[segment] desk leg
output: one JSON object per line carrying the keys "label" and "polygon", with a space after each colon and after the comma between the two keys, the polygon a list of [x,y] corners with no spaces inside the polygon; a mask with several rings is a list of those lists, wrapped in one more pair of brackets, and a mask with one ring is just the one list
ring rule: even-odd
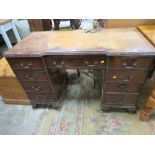
{"label": "desk leg", "polygon": [[12,25],[13,31],[18,42],[19,41],[21,40],[21,39],[18,32],[16,27],[14,23],[14,21],[12,21]]}
{"label": "desk leg", "polygon": [[12,45],[3,27],[4,26],[0,26],[0,31],[2,35],[2,37],[3,37],[6,44],[9,49],[12,48]]}
{"label": "desk leg", "polygon": [[154,87],[152,91],[151,92],[151,93],[148,98],[145,104],[145,106],[143,110],[140,114],[140,120],[144,121],[148,121],[149,119],[150,114],[153,109],[154,107],[155,109],[155,85],[154,83]]}

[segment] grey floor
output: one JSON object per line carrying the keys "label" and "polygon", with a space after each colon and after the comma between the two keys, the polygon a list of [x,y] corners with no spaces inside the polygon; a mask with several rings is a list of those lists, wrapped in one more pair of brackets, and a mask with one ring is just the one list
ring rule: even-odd
{"label": "grey floor", "polygon": [[[30,135],[37,134],[40,132],[40,127],[43,119],[48,110],[49,109],[41,109],[33,110],[31,106],[13,105],[9,105],[2,102],[2,100],[0,100],[0,135],[22,135],[26,134]],[[0,99],[2,99],[1,96]]]}

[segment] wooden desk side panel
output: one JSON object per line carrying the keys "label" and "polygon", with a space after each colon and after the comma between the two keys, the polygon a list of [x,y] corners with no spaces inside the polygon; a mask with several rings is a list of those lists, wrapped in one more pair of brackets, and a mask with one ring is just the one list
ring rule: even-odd
{"label": "wooden desk side panel", "polygon": [[29,105],[30,103],[30,102],[25,93],[23,89],[19,83],[15,75],[9,65],[6,59],[4,58],[3,57],[0,61],[0,95],[2,96],[4,103],[11,104],[17,104],[26,105],[24,104]]}

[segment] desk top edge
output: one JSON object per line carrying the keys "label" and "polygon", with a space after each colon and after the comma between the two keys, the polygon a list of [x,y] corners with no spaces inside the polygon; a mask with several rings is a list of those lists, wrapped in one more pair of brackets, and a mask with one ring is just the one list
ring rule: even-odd
{"label": "desk top edge", "polygon": [[[127,47],[122,50],[120,49],[121,50],[106,48],[102,48],[105,46],[99,46],[96,48],[88,48],[76,49],[74,48],[70,49],[60,48],[63,46],[57,47],[44,49],[44,48],[41,50],[35,50],[34,46],[33,49],[34,50],[27,50],[22,53],[23,52],[20,52],[22,46],[19,46],[21,48],[18,48],[18,45],[14,47],[6,53],[5,52],[5,57],[39,57],[47,55],[108,55],[106,56],[111,55],[140,55],[138,56],[148,55],[155,56],[155,49],[147,39],[135,28],[114,28],[112,29],[104,29],[105,33],[108,30],[110,35],[111,32],[109,31],[126,31],[132,31],[138,36],[138,40],[140,38],[145,45],[145,49],[132,49],[128,48],[128,45],[126,45]],[[56,31],[58,32],[49,32],[45,31],[47,32],[42,32],[39,34],[50,34],[49,36],[51,37],[54,33],[54,35],[59,33],[60,34],[65,32]],[[97,37],[95,35],[97,34],[92,34],[97,38],[93,39],[97,42],[99,40],[96,40],[101,38],[101,44],[103,38],[98,32]],[[33,32],[28,36],[23,39],[23,42],[24,41],[30,38],[34,34],[38,34],[38,32]],[[71,32],[81,32],[83,30],[76,30]],[[92,35],[90,34],[88,34],[89,37],[92,42],[93,40],[90,36]],[[47,42],[47,39],[45,39],[44,41],[43,39],[43,44]],[[61,40],[60,35],[57,39],[57,42],[59,42],[59,38]],[[69,30],[70,36],[71,34],[71,33]],[[85,35],[88,35],[84,33],[82,33]],[[129,39],[129,43],[131,42]],[[85,38],[84,42],[86,40]],[[64,40],[62,41],[63,43],[64,41]],[[22,42],[22,41],[20,42],[21,44]],[[114,44],[113,41],[112,44]],[[47,37],[42,37],[45,38]]]}

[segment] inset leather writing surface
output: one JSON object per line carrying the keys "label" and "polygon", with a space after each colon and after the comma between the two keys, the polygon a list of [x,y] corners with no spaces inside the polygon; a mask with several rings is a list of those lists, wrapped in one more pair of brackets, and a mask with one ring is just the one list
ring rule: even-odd
{"label": "inset leather writing surface", "polygon": [[6,56],[26,56],[24,55],[31,56],[47,55],[66,54],[93,54],[117,54],[129,54],[139,53],[139,56],[142,52],[145,55],[151,54],[155,55],[155,50],[153,47],[147,40],[137,29],[133,28],[117,28],[115,29],[103,29],[94,33],[86,33],[82,30],[64,31],[58,31],[50,32],[52,31],[44,32],[35,32],[31,33],[28,37],[25,38],[16,45],[7,53],[6,52]]}

